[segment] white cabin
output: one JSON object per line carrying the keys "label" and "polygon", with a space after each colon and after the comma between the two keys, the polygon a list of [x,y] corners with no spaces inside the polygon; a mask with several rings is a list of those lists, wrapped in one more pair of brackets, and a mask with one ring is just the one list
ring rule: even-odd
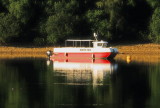
{"label": "white cabin", "polygon": [[102,40],[100,41],[91,42],[93,43],[93,47],[96,48],[106,48],[108,43],[109,42],[103,41]]}
{"label": "white cabin", "polygon": [[[102,41],[88,40],[75,40],[69,39],[65,41],[65,46],[68,47],[70,45],[72,47],[87,47],[100,48],[106,48],[108,43],[108,42],[101,40]],[[68,44],[69,42],[70,44]]]}

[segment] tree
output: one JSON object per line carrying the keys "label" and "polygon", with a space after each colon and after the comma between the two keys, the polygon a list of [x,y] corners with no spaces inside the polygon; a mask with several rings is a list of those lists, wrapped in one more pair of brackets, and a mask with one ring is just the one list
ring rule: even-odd
{"label": "tree", "polygon": [[160,7],[157,7],[153,13],[150,24],[150,32],[149,39],[153,42],[155,42],[160,43],[160,13],[159,15],[160,11]]}
{"label": "tree", "polygon": [[14,37],[18,37],[20,32],[21,32],[21,27],[19,22],[13,15],[9,14],[7,14],[1,13],[0,16],[0,34],[1,32],[0,37],[0,44],[5,43],[12,41],[11,38],[13,39]]}
{"label": "tree", "polygon": [[69,2],[68,3],[63,0],[60,2],[55,2],[54,5],[54,14],[50,16],[49,17],[46,23],[46,30],[48,37],[47,35],[47,39],[48,43],[54,44],[61,41],[58,40],[64,41],[63,40],[69,37],[73,36],[74,32],[74,28],[76,23],[76,21],[78,18],[78,16],[74,15],[74,7],[76,4],[74,0],[72,0]]}
{"label": "tree", "polygon": [[98,0],[98,2],[96,2],[97,6],[103,10],[106,14],[106,18],[108,22],[108,35],[110,35],[111,39],[115,41],[124,40],[131,40],[129,39],[136,40],[141,39],[144,32],[148,31],[148,22],[150,17],[151,9],[148,3],[144,0]]}
{"label": "tree", "polygon": [[158,0],[145,0],[154,8],[155,8],[159,6],[160,6],[160,1]]}
{"label": "tree", "polygon": [[105,12],[103,11],[105,10],[89,10],[86,15],[87,18],[89,23],[91,26],[90,26],[92,33],[97,32],[100,36],[105,37],[108,39],[112,39],[111,38],[109,34],[109,25],[110,27],[109,22],[107,19],[107,16]]}
{"label": "tree", "polygon": [[98,31],[97,32],[103,37],[108,39],[106,40],[112,40],[119,39],[119,35],[122,35],[122,31],[124,30],[124,20],[125,20],[123,12],[123,7],[125,2],[122,0],[97,0],[99,1],[95,1],[96,6],[95,9],[88,10],[86,15],[89,22],[91,26],[92,32]]}
{"label": "tree", "polygon": [[21,22],[26,24],[30,17],[32,13],[31,14],[30,0],[2,0],[0,1],[3,7],[5,7],[6,11],[7,9],[6,13],[9,13],[16,17],[17,19],[21,21]]}
{"label": "tree", "polygon": [[[150,35],[150,39],[153,40],[155,39],[155,27],[159,28],[158,25],[154,25],[154,15],[153,11],[160,6],[160,1],[156,0],[0,0],[0,14],[5,14],[1,16],[1,25],[6,20],[11,15],[14,20],[9,22],[17,25],[18,23],[17,30],[21,27],[19,33],[15,35],[18,37],[17,41],[19,42],[24,41],[21,43],[28,42],[35,42],[36,44],[47,43],[54,44],[62,41],[67,38],[82,38],[90,35],[94,32],[98,32],[99,35],[108,40],[118,41],[121,40],[141,40],[142,38],[147,40],[147,36],[151,31]],[[2,37],[9,37],[7,35]],[[0,40],[5,40],[4,38]],[[9,39],[14,39],[13,37]],[[149,20],[152,19],[152,21]],[[150,26],[150,31],[149,30]]]}
{"label": "tree", "polygon": [[56,44],[54,43],[58,42],[58,40],[62,39],[62,40],[72,35],[73,33],[73,23],[71,22],[73,22],[72,18],[73,20],[73,16],[69,14],[62,13],[60,14],[54,15],[49,17],[46,24],[46,30],[48,35],[47,37],[47,41],[50,43]]}

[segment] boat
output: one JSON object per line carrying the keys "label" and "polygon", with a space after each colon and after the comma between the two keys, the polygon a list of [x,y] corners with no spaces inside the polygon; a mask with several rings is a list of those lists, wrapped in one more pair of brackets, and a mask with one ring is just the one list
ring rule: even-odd
{"label": "boat", "polygon": [[104,58],[111,59],[109,58],[113,59],[118,53],[118,49],[117,48],[107,47],[108,43],[107,41],[100,40],[99,42],[97,39],[97,35],[94,33],[95,40],[85,39],[87,40],[81,40],[67,39],[65,42],[65,47],[54,48],[53,51],[47,51],[47,55],[51,58],[63,58],[67,59],[65,58],[80,59],[85,59],[92,58],[90,59]]}

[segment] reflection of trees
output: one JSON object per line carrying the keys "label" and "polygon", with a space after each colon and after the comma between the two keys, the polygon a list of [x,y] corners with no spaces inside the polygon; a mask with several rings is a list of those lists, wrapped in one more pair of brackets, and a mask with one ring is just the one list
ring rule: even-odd
{"label": "reflection of trees", "polygon": [[[0,84],[1,88],[0,93],[0,100],[4,100],[0,104],[4,108],[24,108],[22,107],[29,108],[34,108],[43,107],[44,99],[44,93],[43,93],[45,90],[42,84],[41,83],[41,74],[44,70],[45,67],[43,67],[44,65],[42,62],[42,60],[24,60],[18,59],[20,60],[1,60],[0,63]],[[4,102],[4,106],[3,104]]]}
{"label": "reflection of trees", "polygon": [[53,71],[53,64],[47,66],[45,60],[38,59],[38,60],[33,59],[25,60],[1,60],[0,63],[0,107],[5,108],[19,108],[23,107],[28,108],[58,108],[66,106],[71,108],[74,107],[103,107],[101,106],[116,108],[120,106],[127,107],[139,107],[143,108],[147,101],[151,97],[151,104],[157,103],[156,104],[158,107],[159,94],[160,88],[158,84],[159,80],[159,64],[154,66],[147,67],[146,65],[138,64],[131,64],[127,65],[122,63],[118,66],[118,71],[110,74],[104,74],[102,84],[94,86],[93,87],[93,83],[89,83],[85,84],[83,83],[78,85],[74,84],[66,84],[67,80],[65,74],[59,75]]}
{"label": "reflection of trees", "polygon": [[27,105],[26,96],[27,95],[23,94],[23,89],[24,91],[25,87],[23,84],[24,83],[23,81],[19,83],[19,75],[17,69],[17,68],[10,66],[6,65],[6,61],[0,61],[0,88],[1,86],[0,95],[0,99],[1,101],[0,106],[3,108],[16,108],[23,107],[21,106]]}
{"label": "reflection of trees", "polygon": [[112,101],[117,104],[114,105],[118,105],[120,104],[124,107],[128,108],[133,106],[133,108],[144,108],[146,103],[150,96],[150,88],[148,82],[148,68],[147,70],[146,65],[138,64],[135,63],[130,65],[122,64],[118,67],[120,67],[116,76],[113,77],[112,85],[113,99]]}
{"label": "reflection of trees", "polygon": [[159,104],[160,96],[160,63],[158,63],[149,67],[149,82],[151,90],[151,95],[150,104],[155,106],[153,107],[156,108],[160,107],[160,102]]}

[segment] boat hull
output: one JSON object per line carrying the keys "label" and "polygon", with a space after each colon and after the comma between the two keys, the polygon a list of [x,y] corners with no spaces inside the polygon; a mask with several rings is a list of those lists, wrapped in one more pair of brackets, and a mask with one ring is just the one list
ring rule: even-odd
{"label": "boat hull", "polygon": [[55,48],[54,51],[53,56],[52,54],[51,58],[63,58],[67,59],[65,58],[74,59],[81,59],[96,58],[114,58],[118,52],[119,51],[115,48],[105,48],[101,49],[89,48]]}

